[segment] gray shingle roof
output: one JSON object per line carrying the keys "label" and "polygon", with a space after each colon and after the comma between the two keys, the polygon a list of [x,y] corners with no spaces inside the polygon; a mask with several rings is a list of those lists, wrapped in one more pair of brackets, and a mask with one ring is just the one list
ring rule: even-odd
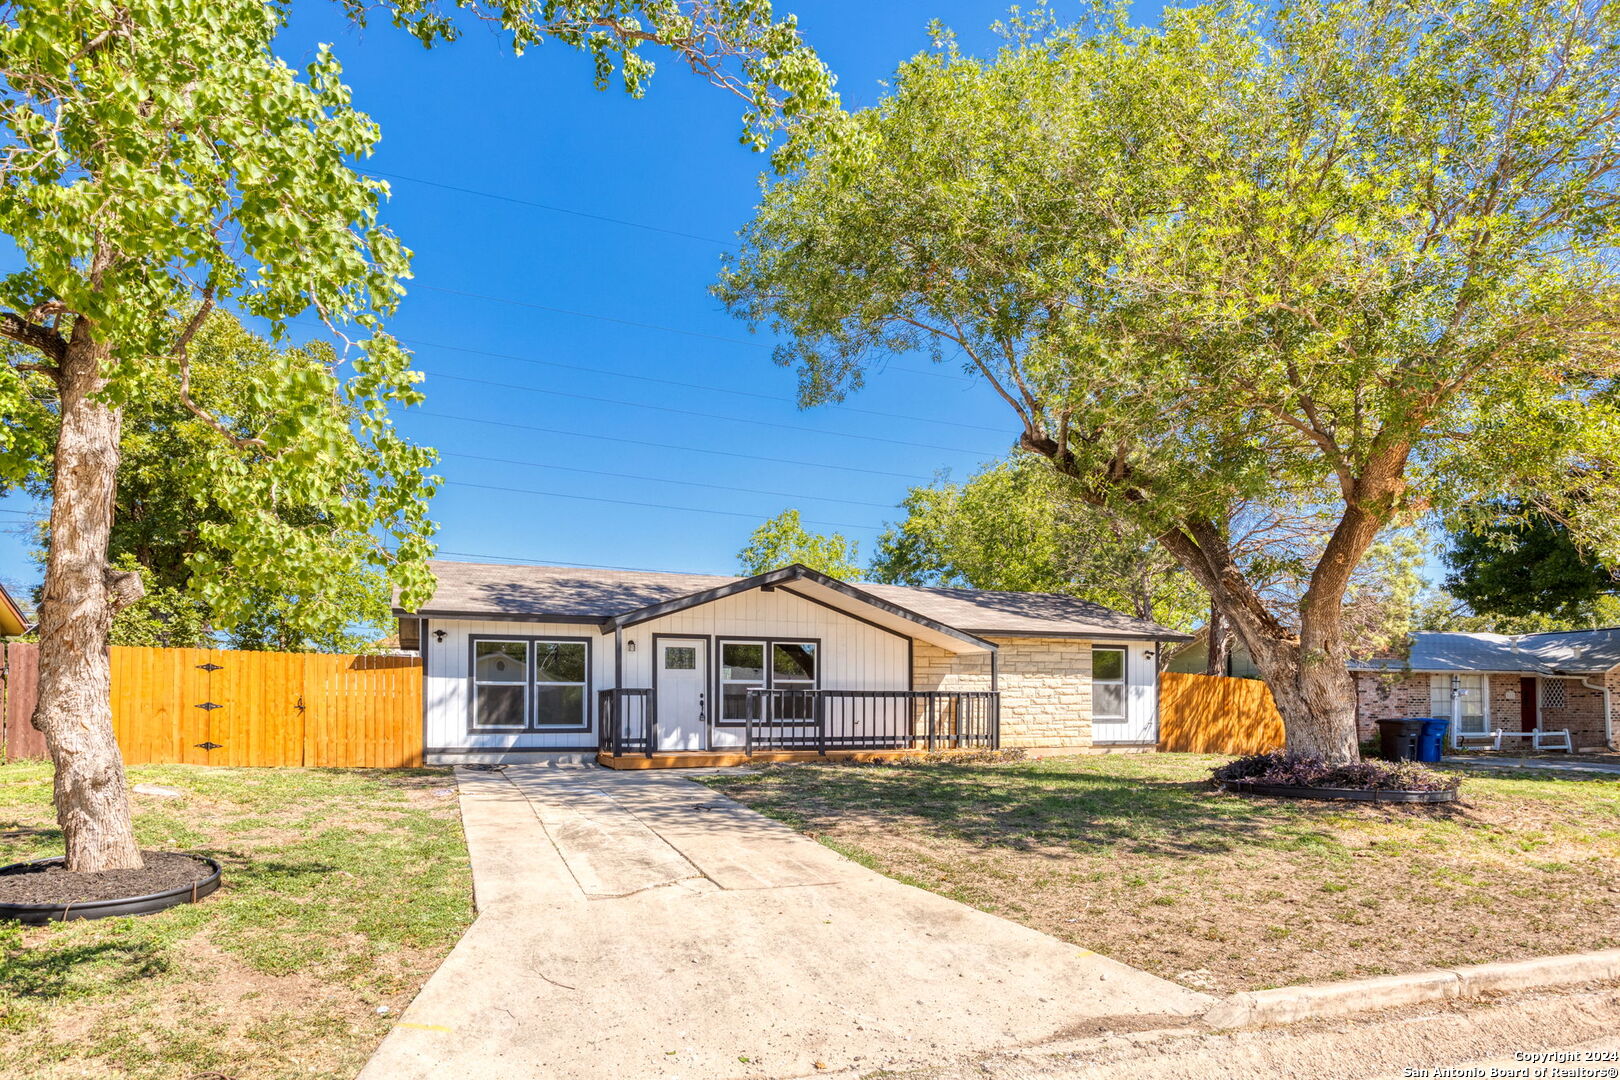
{"label": "gray shingle roof", "polygon": [[[725,576],[434,561],[430,567],[439,581],[435,594],[417,613],[429,617],[517,617],[598,620],[742,580]],[[856,583],[855,588],[929,619],[969,633],[1125,637],[1171,641],[1185,640],[1188,635],[1066,595],[914,587]]]}
{"label": "gray shingle roof", "polygon": [[1453,672],[1516,672],[1553,674],[1605,672],[1620,664],[1620,628],[1516,635],[1450,632],[1421,632],[1414,634],[1410,653],[1406,658],[1358,660],[1351,665],[1354,670],[1384,671],[1399,670]]}

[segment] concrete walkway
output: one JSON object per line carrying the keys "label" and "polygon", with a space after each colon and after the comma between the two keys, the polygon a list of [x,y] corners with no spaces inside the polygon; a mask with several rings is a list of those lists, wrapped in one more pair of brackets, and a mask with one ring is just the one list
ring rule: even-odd
{"label": "concrete walkway", "polygon": [[1543,770],[1555,772],[1620,775],[1620,764],[1589,761],[1565,761],[1540,757],[1502,758],[1487,759],[1474,756],[1445,756],[1442,761],[1448,764],[1506,769]]}
{"label": "concrete walkway", "polygon": [[784,1078],[918,1066],[1066,1036],[1180,1024],[1212,1005],[1214,999],[1015,924],[885,878],[687,779],[666,773],[619,773],[588,766],[532,766],[489,772],[457,771],[480,917],[406,1011],[361,1075],[362,1080],[521,1080]]}

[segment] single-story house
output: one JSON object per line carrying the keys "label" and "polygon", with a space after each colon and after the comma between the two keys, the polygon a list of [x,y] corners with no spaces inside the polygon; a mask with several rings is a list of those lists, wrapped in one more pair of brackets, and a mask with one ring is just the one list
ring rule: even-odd
{"label": "single-story house", "polygon": [[[1620,627],[1596,630],[1513,635],[1452,632],[1415,633],[1407,656],[1354,661],[1359,721],[1363,738],[1375,736],[1377,719],[1434,716],[1450,718],[1452,743],[1498,732],[1568,731],[1573,750],[1614,745],[1613,697],[1620,688]],[[1519,746],[1523,739],[1508,739],[1507,744]]]}
{"label": "single-story house", "polygon": [[1157,656],[1161,643],[1185,641],[1187,635],[1068,596],[847,583],[798,564],[748,578],[652,572],[438,562],[431,564],[438,583],[433,597],[415,611],[399,610],[401,647],[422,652],[426,745],[430,761],[474,760],[490,753],[597,751],[605,761],[632,755],[841,752],[952,747],[1156,745],[1157,738]]}

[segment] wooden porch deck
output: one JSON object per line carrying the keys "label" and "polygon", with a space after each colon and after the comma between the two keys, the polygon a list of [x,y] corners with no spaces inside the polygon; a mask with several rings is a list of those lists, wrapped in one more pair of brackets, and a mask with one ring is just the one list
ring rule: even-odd
{"label": "wooden porch deck", "polygon": [[[659,752],[650,756],[643,753],[625,753],[617,757],[609,753],[597,753],[597,763],[610,769],[628,770],[735,767],[751,763],[804,762],[823,760],[860,761],[888,760],[925,755],[931,753],[925,747],[899,749],[829,749],[825,754],[812,750],[759,750],[750,755],[741,750]],[[932,753],[968,752],[964,751],[937,750]]]}

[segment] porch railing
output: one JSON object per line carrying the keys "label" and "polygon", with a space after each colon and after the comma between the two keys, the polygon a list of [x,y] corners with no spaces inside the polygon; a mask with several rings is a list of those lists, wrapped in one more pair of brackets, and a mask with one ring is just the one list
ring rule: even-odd
{"label": "porch railing", "polygon": [[999,748],[999,693],[991,691],[914,691],[807,689],[748,690],[744,748],[746,754],[782,750],[850,750]]}
{"label": "porch railing", "polygon": [[657,722],[653,691],[647,688],[602,689],[598,694],[598,722],[599,752],[617,757],[627,753],[642,753],[652,757],[657,745]]}

